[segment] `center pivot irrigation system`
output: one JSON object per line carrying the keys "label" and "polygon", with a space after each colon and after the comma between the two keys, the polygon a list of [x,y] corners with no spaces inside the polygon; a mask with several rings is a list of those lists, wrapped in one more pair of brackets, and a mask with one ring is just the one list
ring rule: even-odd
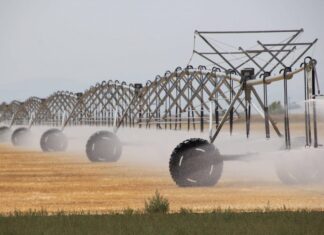
{"label": "center pivot irrigation system", "polygon": [[[47,130],[41,137],[40,144],[43,151],[65,151],[68,145],[68,139],[64,132],[65,127],[74,125],[97,126],[111,126],[113,131],[104,130],[95,133],[87,140],[86,153],[91,162],[114,162],[120,158],[122,151],[122,144],[116,134],[121,127],[134,128],[150,128],[179,130],[183,129],[204,131],[207,121],[209,125],[209,140],[193,138],[180,143],[172,152],[169,164],[170,173],[177,186],[211,186],[216,184],[221,177],[224,160],[238,160],[248,155],[222,155],[214,144],[225,123],[228,123],[232,134],[234,120],[245,118],[246,128],[246,137],[250,135],[251,106],[255,107],[264,119],[265,137],[270,139],[270,125],[279,137],[284,137],[284,149],[295,147],[290,138],[288,99],[288,83],[297,73],[303,73],[304,79],[305,119],[305,139],[303,146],[319,148],[315,98],[320,95],[316,69],[317,61],[306,55],[318,40],[301,43],[299,39],[304,29],[295,30],[247,31],[196,31],[193,54],[187,66],[183,70],[180,66],[172,72],[168,71],[162,76],[158,76],[144,85],[113,81],[99,83],[82,93],[57,92],[45,99],[32,97],[23,102],[15,101],[9,104],[0,104],[0,121],[10,123],[6,126],[0,127],[0,136],[2,141],[10,136],[10,128],[15,124],[24,126],[13,131],[11,137],[12,143],[19,146],[29,144],[32,125],[53,125],[52,129]],[[283,82],[284,114],[284,130],[283,135],[270,115],[268,105],[268,86],[276,82]],[[312,170],[312,175],[302,176],[294,171],[281,168],[277,175],[285,182],[311,181],[324,178],[322,166]],[[195,68],[189,64],[195,57],[211,64]],[[237,46],[228,45],[233,41],[243,43]],[[257,86],[262,86],[263,96],[258,93]],[[218,38],[229,37],[224,43]],[[235,50],[223,50],[224,45]],[[259,108],[252,102],[255,98]]]}

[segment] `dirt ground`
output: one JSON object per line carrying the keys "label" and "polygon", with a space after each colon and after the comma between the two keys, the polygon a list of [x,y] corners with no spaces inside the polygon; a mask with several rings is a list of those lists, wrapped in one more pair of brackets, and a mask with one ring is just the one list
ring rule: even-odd
{"label": "dirt ground", "polygon": [[[257,177],[251,178],[241,175],[233,175],[225,171],[224,175],[216,186],[209,188],[180,188],[176,186],[170,177],[167,167],[143,167],[138,164],[130,164],[124,161],[116,163],[90,163],[83,153],[68,153],[64,154],[50,153],[43,153],[39,151],[14,148],[9,145],[1,144],[0,149],[0,213],[10,212],[14,210],[45,209],[49,211],[80,211],[105,212],[113,210],[121,210],[128,207],[142,209],[144,205],[144,200],[153,195],[156,189],[170,200],[171,211],[178,210],[182,207],[200,210],[220,208],[224,209],[228,208],[245,210],[271,208],[272,209],[285,207],[292,209],[298,209],[302,208],[324,210],[324,186],[311,186],[305,187],[297,186],[291,187],[283,186],[276,177],[268,178]],[[128,151],[123,158],[132,157],[132,151]]]}

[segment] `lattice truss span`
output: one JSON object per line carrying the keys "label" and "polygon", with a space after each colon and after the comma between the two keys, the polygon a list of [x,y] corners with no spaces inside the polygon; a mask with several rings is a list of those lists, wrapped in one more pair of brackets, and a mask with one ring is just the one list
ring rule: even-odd
{"label": "lattice truss span", "polygon": [[[246,31],[196,31],[193,55],[188,63],[196,64],[197,61],[206,65],[193,68],[190,64],[183,69],[179,67],[172,72],[168,71],[162,76],[157,76],[153,81],[147,81],[144,86],[140,86],[117,81],[105,81],[96,85],[81,93],[73,93],[65,91],[59,91],[44,99],[32,97],[23,102],[14,101],[9,104],[0,104],[0,121],[18,124],[25,124],[29,122],[39,125],[112,125],[119,122],[121,126],[130,126],[178,129],[186,128],[203,130],[208,122],[212,119],[212,123],[218,125],[240,88],[242,80],[242,68],[250,67],[254,69],[253,76],[255,85],[264,83],[259,76],[265,74],[269,77],[282,69],[291,68],[307,53],[317,40],[309,42],[299,42],[300,36],[303,30]],[[226,121],[246,116],[243,113],[249,104],[242,93],[239,97]]]}
{"label": "lattice truss span", "polygon": [[[178,68],[173,72],[168,71],[162,76],[157,76],[154,81],[148,81],[143,87],[139,84],[129,84],[110,81],[99,83],[82,93],[76,93],[77,101],[73,109],[67,111],[69,114],[64,124],[91,125],[114,125],[117,121],[121,126],[156,127],[160,129],[165,128],[175,129],[188,128],[198,128],[203,129],[205,121],[209,118],[210,108],[209,102],[211,101],[217,104],[216,114],[220,116],[225,112],[225,108],[229,103],[230,83],[224,75],[218,74],[219,70],[215,69],[208,71],[205,67],[201,66],[196,70],[189,66],[184,69]],[[241,101],[235,109],[235,115],[239,118],[239,106],[245,107]],[[231,89],[234,95],[234,89]]]}

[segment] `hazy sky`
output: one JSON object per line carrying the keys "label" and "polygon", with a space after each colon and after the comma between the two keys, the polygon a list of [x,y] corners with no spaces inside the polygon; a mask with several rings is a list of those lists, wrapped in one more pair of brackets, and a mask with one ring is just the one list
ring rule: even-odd
{"label": "hazy sky", "polygon": [[[4,101],[9,102],[14,99],[24,100],[30,96],[46,97],[57,90],[82,91],[102,80],[116,79],[131,82],[144,82],[149,79],[153,79],[158,74],[163,74],[167,70],[173,70],[178,66],[185,66],[191,54],[193,43],[193,34],[195,30],[247,30],[270,29],[294,29],[305,28],[303,39],[308,40],[319,39],[314,56],[319,60],[319,78],[324,72],[324,33],[323,29],[324,17],[324,0],[303,1],[299,0],[273,0],[269,1],[257,0],[228,0],[224,1],[210,0],[172,0],[155,1],[151,0],[123,1],[95,0],[0,0],[0,102]],[[298,91],[294,87],[292,95]],[[322,78],[321,84],[324,90],[324,83]],[[302,92],[301,86],[298,92]]]}

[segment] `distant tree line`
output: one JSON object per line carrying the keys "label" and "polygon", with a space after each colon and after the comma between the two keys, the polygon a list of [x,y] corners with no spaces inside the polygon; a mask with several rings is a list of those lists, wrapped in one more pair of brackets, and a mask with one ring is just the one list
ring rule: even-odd
{"label": "distant tree line", "polygon": [[[284,112],[284,107],[281,103],[281,101],[276,101],[272,102],[269,106],[269,112],[273,114],[280,114]],[[298,109],[302,108],[301,107],[300,105],[295,102],[293,102],[289,104],[289,110]]]}
{"label": "distant tree line", "polygon": [[275,114],[279,114],[284,112],[284,108],[280,101],[276,101],[272,102],[269,106],[269,112]]}

